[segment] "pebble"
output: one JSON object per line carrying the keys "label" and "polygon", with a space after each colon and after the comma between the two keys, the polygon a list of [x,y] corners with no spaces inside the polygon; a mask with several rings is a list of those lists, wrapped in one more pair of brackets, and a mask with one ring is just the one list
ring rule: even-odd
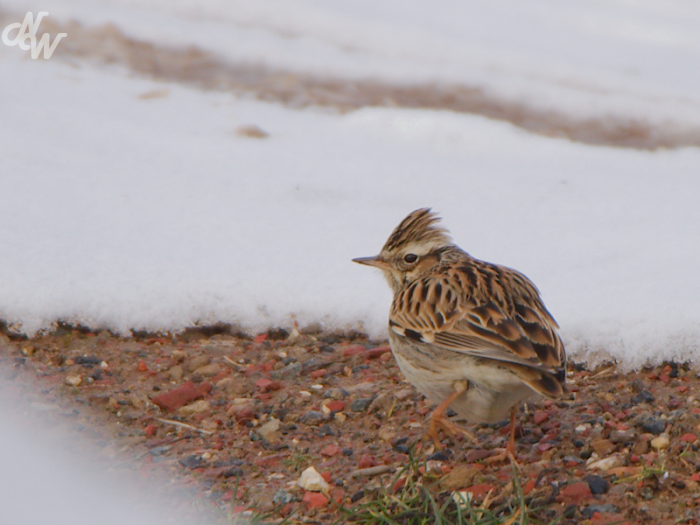
{"label": "pebble", "polygon": [[171,367],[168,372],[172,380],[176,381],[178,382],[182,380],[184,376],[184,371],[181,365],[176,365],[172,367]]}
{"label": "pebble", "polygon": [[197,356],[192,359],[189,364],[188,369],[191,373],[192,372],[203,366],[208,365],[210,361],[209,357],[205,356]]}
{"label": "pebble", "polygon": [[199,375],[205,377],[212,377],[218,375],[221,371],[221,366],[216,363],[212,363],[200,367],[194,370],[194,374]]}
{"label": "pebble", "polygon": [[306,504],[308,508],[322,508],[326,506],[329,502],[328,497],[318,492],[306,492],[301,502]]}
{"label": "pebble", "polygon": [[187,416],[192,415],[198,413],[202,413],[211,410],[211,406],[209,402],[205,400],[199,400],[184,406],[180,408],[178,412],[182,415]]}
{"label": "pebble", "polygon": [[665,431],[666,423],[660,419],[654,418],[648,418],[643,421],[641,426],[644,431],[656,435],[658,435]]}
{"label": "pebble", "polygon": [[648,453],[649,449],[649,442],[646,440],[640,439],[640,440],[636,442],[632,449],[632,453],[638,455],[640,455]]}
{"label": "pebble", "polygon": [[293,495],[287,492],[282,489],[278,489],[273,496],[272,502],[276,505],[283,505],[291,503],[297,499]]}
{"label": "pebble", "polygon": [[326,419],[326,416],[321,412],[311,410],[307,412],[300,417],[299,421],[306,424],[318,422]]}
{"label": "pebble", "polygon": [[568,501],[577,502],[590,498],[592,495],[589,485],[585,482],[578,482],[566,486],[560,493],[562,498]]}
{"label": "pebble", "polygon": [[443,490],[454,490],[461,489],[472,484],[474,480],[482,472],[478,469],[467,465],[462,464],[455,466],[446,477],[439,482],[440,486]]}
{"label": "pebble", "polygon": [[594,441],[590,444],[600,457],[608,456],[615,448],[615,446],[610,440],[604,439],[599,439]]}
{"label": "pebble", "polygon": [[402,389],[393,394],[395,398],[400,401],[405,399],[413,394],[414,394],[414,390],[410,389]]}
{"label": "pebble", "polygon": [[362,412],[366,410],[372,402],[374,398],[362,398],[354,400],[351,404],[350,409],[354,412]]}
{"label": "pebble", "polygon": [[270,420],[257,429],[257,433],[266,441],[269,443],[274,443],[280,439],[280,421],[272,417]]}
{"label": "pebble", "polygon": [[583,479],[588,483],[591,493],[595,495],[599,495],[607,493],[609,486],[609,482],[600,476],[596,475],[588,475]]}
{"label": "pebble", "polygon": [[611,456],[603,459],[593,461],[587,464],[586,470],[598,469],[599,470],[606,471],[611,469],[622,465],[624,461],[620,454],[615,454]]}
{"label": "pebble", "polygon": [[630,429],[630,430],[621,431],[619,430],[612,431],[610,434],[610,442],[615,443],[623,443],[630,442],[634,439],[635,435],[634,431]]}
{"label": "pebble", "polygon": [[178,461],[184,467],[190,469],[201,468],[207,466],[207,463],[198,455],[189,455]]}
{"label": "pebble", "polygon": [[588,506],[581,510],[581,514],[584,519],[591,519],[595,513],[608,514],[616,514],[620,512],[620,509],[616,505],[612,504],[604,504],[600,505],[594,505]]}
{"label": "pebble", "polygon": [[319,492],[330,490],[330,485],[313,466],[312,466],[303,471],[297,483],[300,487],[308,491]]}
{"label": "pebble", "polygon": [[83,380],[81,376],[79,375],[68,375],[65,379],[65,383],[70,386],[77,387],[81,385]]}
{"label": "pebble", "polygon": [[651,440],[651,446],[658,451],[668,448],[670,444],[670,440],[667,434],[664,433]]}
{"label": "pebble", "polygon": [[206,382],[196,385],[191,382],[185,382],[182,386],[170,391],[161,393],[153,397],[152,402],[164,410],[169,411],[174,411],[188,403],[206,395],[211,391],[212,387],[211,383]]}
{"label": "pebble", "polygon": [[654,402],[654,397],[649,390],[644,390],[632,398],[632,402],[636,404],[644,403],[648,403],[650,404]]}

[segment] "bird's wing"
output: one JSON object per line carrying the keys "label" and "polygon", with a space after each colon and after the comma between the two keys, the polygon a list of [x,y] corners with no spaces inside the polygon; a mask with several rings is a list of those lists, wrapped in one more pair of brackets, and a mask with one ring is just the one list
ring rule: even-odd
{"label": "bird's wing", "polygon": [[436,274],[420,278],[404,288],[395,297],[390,315],[390,329],[400,337],[404,337],[415,343],[424,343],[475,357],[499,362],[503,366],[511,369],[533,388],[550,397],[555,397],[564,393],[565,365],[566,356],[563,345],[556,331],[558,326],[544,306],[534,285],[524,275],[508,269],[506,274],[500,274],[494,282],[488,284],[489,288],[486,294],[470,285],[468,277],[447,273]]}

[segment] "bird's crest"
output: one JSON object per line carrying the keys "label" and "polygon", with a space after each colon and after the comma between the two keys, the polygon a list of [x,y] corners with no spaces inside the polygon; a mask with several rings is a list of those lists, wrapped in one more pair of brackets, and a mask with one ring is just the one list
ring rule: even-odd
{"label": "bird's crest", "polygon": [[443,245],[448,245],[453,242],[446,229],[437,225],[441,220],[436,213],[432,212],[429,208],[423,208],[414,211],[407,216],[394,230],[384,246],[382,251],[392,252],[401,247],[413,243]]}

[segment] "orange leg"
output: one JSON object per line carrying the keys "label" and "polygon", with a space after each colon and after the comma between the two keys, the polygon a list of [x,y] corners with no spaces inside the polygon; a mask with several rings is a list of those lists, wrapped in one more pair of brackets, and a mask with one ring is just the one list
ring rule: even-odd
{"label": "orange leg", "polygon": [[508,445],[505,449],[495,449],[502,451],[498,454],[485,459],[483,463],[490,463],[507,460],[519,467],[517,460],[515,446],[515,431],[516,427],[515,423],[518,406],[514,406],[511,410],[510,433]]}
{"label": "orange leg", "polygon": [[443,446],[438,438],[439,429],[442,429],[448,436],[453,437],[457,434],[462,434],[473,440],[474,438],[469,432],[448,420],[444,415],[444,413],[453,401],[460,395],[467,390],[468,386],[467,381],[459,381],[454,383],[454,392],[449,395],[441,404],[436,407],[431,416],[428,430],[426,434],[433,440],[435,447],[439,450],[443,450]]}

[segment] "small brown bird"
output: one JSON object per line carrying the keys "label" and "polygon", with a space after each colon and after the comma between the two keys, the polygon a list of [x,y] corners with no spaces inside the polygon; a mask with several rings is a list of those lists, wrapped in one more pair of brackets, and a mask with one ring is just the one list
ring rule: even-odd
{"label": "small brown bird", "polygon": [[492,459],[515,459],[515,414],[521,402],[540,395],[555,399],[565,393],[566,361],[565,349],[557,332],[558,325],[545,307],[535,286],[526,276],[512,269],[475,259],[454,244],[445,229],[436,224],[441,220],[428,208],[415,210],[399,224],[377,256],[353,259],[352,261],[382,269],[394,295],[389,318],[389,333],[392,350],[402,373],[421,393],[438,405],[431,417],[428,433],[439,448],[438,427],[453,436],[457,432],[469,434],[446,419],[444,413],[450,406],[462,418],[470,421],[491,423],[501,420],[511,411],[510,441],[505,451]]}

